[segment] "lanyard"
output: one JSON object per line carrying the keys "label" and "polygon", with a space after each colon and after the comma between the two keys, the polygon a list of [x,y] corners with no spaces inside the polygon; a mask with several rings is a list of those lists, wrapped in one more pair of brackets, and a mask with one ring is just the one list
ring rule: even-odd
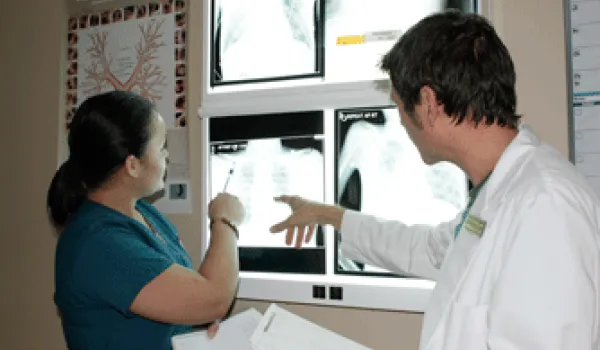
{"label": "lanyard", "polygon": [[465,210],[463,211],[461,221],[457,226],[455,230],[454,239],[456,239],[465,221],[468,216],[471,209],[481,189],[487,181],[491,174],[491,171],[483,180],[482,182],[470,191],[469,196],[469,201],[467,206]]}

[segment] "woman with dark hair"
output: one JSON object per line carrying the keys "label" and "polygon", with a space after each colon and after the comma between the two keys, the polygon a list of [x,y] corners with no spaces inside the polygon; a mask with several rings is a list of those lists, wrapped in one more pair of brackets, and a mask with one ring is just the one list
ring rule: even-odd
{"label": "woman with dark hair", "polygon": [[69,349],[170,349],[170,337],[191,330],[192,325],[214,323],[226,314],[235,295],[238,274],[237,227],[243,220],[245,211],[238,199],[230,194],[219,194],[209,205],[209,217],[211,221],[211,242],[205,258],[197,271],[193,270],[189,256],[183,247],[172,224],[150,204],[142,200],[163,188],[167,156],[165,123],[150,101],[130,92],[114,91],[91,97],[82,103],[72,120],[68,138],[70,156],[54,176],[48,192],[47,204],[50,217],[60,233],[56,251],[54,300],[61,313],[64,333]]}

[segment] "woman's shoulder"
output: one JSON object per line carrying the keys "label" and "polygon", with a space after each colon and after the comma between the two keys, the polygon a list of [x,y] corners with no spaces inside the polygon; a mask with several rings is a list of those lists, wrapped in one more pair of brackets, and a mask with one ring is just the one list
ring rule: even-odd
{"label": "woman's shoulder", "polygon": [[61,234],[59,240],[59,244],[81,244],[85,242],[116,231],[135,233],[139,231],[142,232],[143,228],[132,219],[125,215],[117,211],[98,203],[90,201],[85,201],[79,209],[68,222]]}
{"label": "woman's shoulder", "polygon": [[78,210],[74,214],[67,224],[64,230],[75,229],[79,230],[86,227],[93,226],[98,227],[115,225],[119,226],[123,225],[128,226],[133,220],[122,213],[96,202],[86,200]]}

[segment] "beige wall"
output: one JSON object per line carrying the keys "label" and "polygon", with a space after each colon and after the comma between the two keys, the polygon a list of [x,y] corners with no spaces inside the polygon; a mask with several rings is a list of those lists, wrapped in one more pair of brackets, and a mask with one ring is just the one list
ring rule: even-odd
{"label": "beige wall", "polygon": [[[0,245],[2,249],[0,304],[2,308],[0,323],[2,349],[37,349],[52,350],[65,348],[59,321],[52,301],[53,285],[53,263],[55,238],[47,222],[44,206],[46,188],[56,166],[59,143],[59,121],[62,117],[62,61],[67,12],[77,11],[74,0],[70,0],[70,11],[61,0],[31,0],[26,2],[4,1],[0,19],[1,54],[0,59],[2,131],[0,153],[3,164]],[[567,154],[567,109],[562,0],[492,0],[496,24],[514,57],[518,73],[519,110],[543,137]],[[417,345],[422,315],[365,310],[289,305],[292,311],[376,349],[414,349]],[[199,226],[202,215],[196,210],[195,215],[173,216],[173,220],[180,229],[185,242],[197,263],[200,252]],[[200,29],[201,25],[201,0],[192,0],[191,9],[190,62],[199,62],[201,55]],[[199,103],[200,66],[190,64],[190,77],[190,115],[194,115]],[[201,177],[198,160],[200,141],[192,136],[192,174],[195,188],[199,188]],[[236,311],[253,306],[263,311],[269,303],[238,301]],[[191,119],[191,133],[198,135],[198,123]],[[194,199],[198,204],[201,195],[195,192]]]}

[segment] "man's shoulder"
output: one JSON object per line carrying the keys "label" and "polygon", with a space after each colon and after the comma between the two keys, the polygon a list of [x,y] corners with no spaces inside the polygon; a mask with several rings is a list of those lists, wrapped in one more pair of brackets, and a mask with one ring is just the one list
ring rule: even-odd
{"label": "man's shoulder", "polygon": [[511,189],[506,193],[509,197],[525,199],[532,199],[541,196],[558,200],[567,199],[591,206],[600,207],[600,202],[598,196],[587,180],[575,167],[569,160],[552,147],[543,143],[530,151],[530,155],[525,158],[523,162],[516,164],[514,169]]}

